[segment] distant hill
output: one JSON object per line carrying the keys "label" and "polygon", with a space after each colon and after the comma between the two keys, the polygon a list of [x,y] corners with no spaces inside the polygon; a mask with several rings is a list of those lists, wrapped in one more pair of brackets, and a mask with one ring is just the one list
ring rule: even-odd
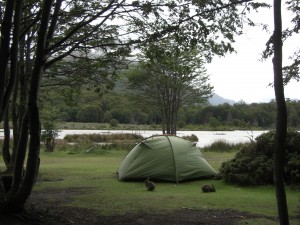
{"label": "distant hill", "polygon": [[216,94],[215,94],[209,99],[209,103],[212,105],[218,105],[222,104],[227,103],[231,105],[232,105],[236,102],[233,100],[226,99]]}

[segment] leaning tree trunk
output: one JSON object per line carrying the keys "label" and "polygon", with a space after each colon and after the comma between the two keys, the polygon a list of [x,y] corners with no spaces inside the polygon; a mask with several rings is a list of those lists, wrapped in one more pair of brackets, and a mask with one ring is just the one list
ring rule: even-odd
{"label": "leaning tree trunk", "polygon": [[287,129],[287,112],[285,98],[284,93],[284,89],[282,73],[282,32],[281,9],[281,0],[274,0],[274,32],[273,36],[274,56],[273,60],[274,80],[274,85],[277,107],[276,137],[275,138],[275,150],[273,163],[274,171],[274,182],[276,190],[277,204],[278,212],[281,225],[288,225],[289,221],[287,205],[285,189],[284,183],[283,168],[283,162],[285,151],[285,144]]}

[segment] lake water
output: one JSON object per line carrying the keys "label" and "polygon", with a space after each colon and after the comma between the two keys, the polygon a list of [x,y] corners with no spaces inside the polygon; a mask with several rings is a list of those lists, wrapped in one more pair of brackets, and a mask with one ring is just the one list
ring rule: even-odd
{"label": "lake water", "polygon": [[[197,144],[199,147],[203,147],[209,145],[218,140],[223,140],[229,143],[241,143],[250,142],[251,139],[255,140],[254,139],[261,134],[268,131],[246,131],[237,130],[233,131],[178,131],[176,135],[180,137],[185,136],[189,136],[193,134],[197,136],[199,140]],[[71,134],[103,134],[122,133],[126,133],[139,134],[146,138],[155,135],[161,135],[162,133],[161,131],[145,130],[60,130],[59,133],[58,139],[63,139],[66,135]],[[2,139],[4,135],[3,133],[3,129],[0,129],[0,138]]]}
{"label": "lake water", "polygon": [[[178,131],[176,136],[189,136],[193,134],[197,136],[199,140],[197,144],[199,147],[203,147],[209,145],[218,140],[223,140],[229,143],[241,143],[250,142],[251,139],[255,140],[254,139],[261,134],[268,131],[246,131],[237,130],[233,131]],[[139,134],[146,138],[155,135],[161,135],[162,133],[161,131],[137,130],[61,130],[59,133],[58,139],[64,139],[65,135],[72,134],[103,134],[122,133],[126,133]]]}

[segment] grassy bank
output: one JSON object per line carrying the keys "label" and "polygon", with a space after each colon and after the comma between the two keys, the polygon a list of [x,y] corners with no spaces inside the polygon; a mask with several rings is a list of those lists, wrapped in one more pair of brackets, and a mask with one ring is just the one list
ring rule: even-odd
{"label": "grassy bank", "polygon": [[[147,192],[144,186],[143,182],[118,182],[116,173],[119,165],[127,151],[103,150],[103,154],[87,153],[82,153],[70,154],[66,152],[41,153],[41,166],[39,180],[34,189],[34,194],[39,194],[47,201],[58,202],[62,204],[90,208],[103,215],[122,214],[138,212],[159,213],[185,208],[198,210],[205,209],[231,209],[250,212],[264,215],[271,218],[276,218],[276,202],[274,188],[270,186],[260,187],[239,187],[226,184],[222,181],[212,180],[202,180],[180,183],[178,186],[173,183],[157,183],[157,189],[153,192]],[[300,198],[299,192],[287,189],[287,195],[290,215],[293,219],[291,224],[299,224],[295,217],[299,216]],[[234,153],[228,152],[224,153],[206,152],[204,156],[211,165],[217,169],[224,160],[232,158]],[[206,194],[202,193],[200,188],[204,183],[214,184],[218,192]],[[271,219],[256,219],[246,224],[277,224],[275,223],[269,223]]]}

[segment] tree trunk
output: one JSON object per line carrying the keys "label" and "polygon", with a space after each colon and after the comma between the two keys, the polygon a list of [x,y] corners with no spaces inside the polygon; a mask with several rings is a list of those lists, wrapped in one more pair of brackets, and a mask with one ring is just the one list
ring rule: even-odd
{"label": "tree trunk", "polygon": [[12,26],[12,22],[14,7],[14,1],[7,0],[6,5],[3,22],[2,21],[1,31],[0,52],[0,122],[2,121],[7,107],[4,102],[8,103],[10,99],[4,99],[6,80],[7,82],[7,71],[9,54],[10,46],[10,41]]}
{"label": "tree trunk", "polygon": [[6,167],[8,167],[10,163],[11,159],[11,156],[9,151],[10,143],[10,135],[9,118],[9,111],[7,107],[4,120],[4,138],[3,143],[2,154]]}
{"label": "tree trunk", "polygon": [[40,160],[39,156],[40,148],[40,137],[41,129],[39,111],[38,102],[38,98],[41,79],[46,61],[46,41],[48,25],[50,18],[51,7],[53,3],[53,0],[44,0],[43,11],[41,23],[38,34],[36,55],[32,77],[29,95],[28,109],[29,123],[30,136],[29,151],[28,156],[25,176],[22,185],[18,194],[20,204],[24,205],[27,199],[30,195],[36,179],[39,170]]}
{"label": "tree trunk", "polygon": [[177,95],[175,101],[174,105],[175,103],[174,119],[174,134],[176,135],[177,133],[177,129],[178,115],[180,104],[180,98],[181,100],[180,94],[181,94],[179,90],[178,90],[176,94]]}
{"label": "tree trunk", "polygon": [[274,159],[273,163],[274,171],[274,182],[276,190],[277,205],[280,223],[282,225],[289,225],[289,219],[284,182],[283,169],[283,162],[285,151],[285,145],[287,129],[287,112],[284,93],[284,88],[282,74],[282,32],[281,9],[281,0],[274,0],[274,32],[273,36],[274,56],[273,60],[274,80],[274,87],[276,99],[277,107],[277,120],[276,125],[275,148]]}
{"label": "tree trunk", "polygon": [[[13,134],[14,140],[13,151],[11,156],[11,160],[7,171],[11,172],[13,171],[16,155],[15,146],[17,146],[18,142],[19,132],[17,128],[18,127],[14,122],[15,112],[16,114],[17,101],[16,101],[18,90],[18,83],[17,79],[18,75],[18,57],[19,47],[20,27],[22,12],[22,10],[23,0],[19,0],[16,4],[18,5],[15,8],[14,21],[13,25],[14,29],[13,30],[13,34],[11,50],[11,58],[10,56],[11,61],[10,78],[7,85],[4,98],[9,99],[13,92],[12,102],[13,122]],[[4,104],[9,104],[4,101]]]}
{"label": "tree trunk", "polygon": [[171,111],[171,133],[172,135],[176,135],[176,125],[177,121],[176,120],[177,110],[176,101],[177,103],[176,98],[177,98],[176,94],[177,96],[177,92],[178,91],[174,90],[172,92],[172,99],[171,106],[172,104]]}

